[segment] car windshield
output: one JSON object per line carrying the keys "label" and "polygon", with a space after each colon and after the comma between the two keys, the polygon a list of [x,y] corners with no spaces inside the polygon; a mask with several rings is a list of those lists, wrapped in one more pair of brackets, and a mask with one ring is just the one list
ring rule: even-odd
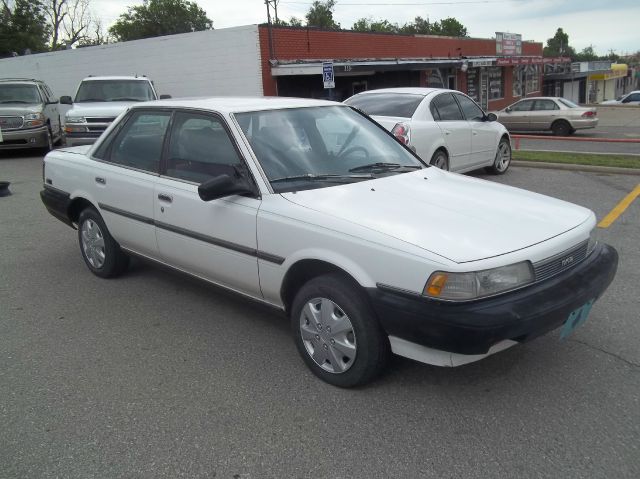
{"label": "car windshield", "polygon": [[292,191],[330,186],[364,180],[421,169],[426,166],[382,128],[351,108],[339,106],[325,106],[239,113],[235,116],[272,186],[275,192]]}
{"label": "car windshield", "polygon": [[155,99],[150,83],[143,80],[85,80],[81,84],[76,95],[75,102],[118,101],[147,101]]}
{"label": "car windshield", "polygon": [[0,103],[40,103],[41,101],[40,95],[36,86],[28,84],[0,84]]}
{"label": "car windshield", "polygon": [[559,98],[558,101],[559,101],[564,105],[570,108],[580,108],[580,106],[569,100],[564,98]]}
{"label": "car windshield", "polygon": [[390,116],[410,118],[412,117],[421,101],[424,99],[424,95],[416,94],[394,93],[369,93],[355,96],[345,101],[346,104],[356,107],[369,115]]}

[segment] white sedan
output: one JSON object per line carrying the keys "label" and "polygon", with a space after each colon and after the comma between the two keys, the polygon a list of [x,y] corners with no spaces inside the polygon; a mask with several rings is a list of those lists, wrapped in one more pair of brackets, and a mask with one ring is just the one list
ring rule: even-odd
{"label": "white sedan", "polygon": [[365,112],[391,132],[400,141],[406,145],[412,147],[423,160],[441,169],[462,173],[484,167],[496,174],[504,174],[511,163],[511,149],[509,133],[493,113],[486,114],[476,102],[463,93],[453,90],[429,88],[392,88],[366,91],[351,97],[344,102]]}
{"label": "white sedan", "polygon": [[[44,160],[42,201],[52,215],[77,230],[81,255],[89,271],[100,277],[113,277],[125,272],[132,255],[172,267],[288,313],[294,340],[303,359],[314,374],[333,385],[348,387],[369,382],[382,370],[390,352],[430,364],[453,366],[471,362],[558,328],[564,338],[585,320],[594,301],[603,294],[617,271],[616,249],[590,240],[596,216],[588,209],[541,195],[429,167],[369,117],[343,104],[313,100],[273,98],[219,98],[162,101],[138,104],[119,117],[93,146],[68,147],[50,152]],[[272,375],[278,372],[267,356],[263,365]]]}
{"label": "white sedan", "polygon": [[614,100],[607,100],[600,103],[603,105],[624,105],[622,106],[631,105],[640,105],[640,90],[636,90],[621,96]]}

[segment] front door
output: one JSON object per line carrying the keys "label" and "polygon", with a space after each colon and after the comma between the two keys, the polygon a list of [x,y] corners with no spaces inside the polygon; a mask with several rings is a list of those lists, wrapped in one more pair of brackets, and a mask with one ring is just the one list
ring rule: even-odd
{"label": "front door", "polygon": [[530,114],[535,100],[528,99],[522,100],[509,107],[509,111],[500,111],[499,120],[507,129],[517,131],[524,131],[529,130],[530,120]]}
{"label": "front door", "polygon": [[154,194],[156,234],[161,257],[168,264],[234,290],[256,297],[260,296],[258,274],[256,224],[260,198],[233,196],[208,202],[201,200],[198,194],[198,185],[217,176],[225,174],[233,176],[242,171],[246,172],[245,165],[223,119],[216,115],[197,112],[178,111],[174,115],[163,174],[158,180]]}
{"label": "front door", "polygon": [[478,165],[493,161],[495,157],[498,143],[496,128],[491,122],[485,121],[485,114],[475,102],[463,94],[457,93],[453,95],[458,101],[472,133],[471,140],[470,165]]}

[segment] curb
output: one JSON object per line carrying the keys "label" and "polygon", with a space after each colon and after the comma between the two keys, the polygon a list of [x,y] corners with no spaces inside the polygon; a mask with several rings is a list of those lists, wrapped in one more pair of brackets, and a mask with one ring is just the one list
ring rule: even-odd
{"label": "curb", "polygon": [[600,173],[617,174],[636,175],[640,176],[640,169],[632,168],[610,167],[589,165],[554,163],[538,162],[519,160],[512,160],[512,166],[553,169],[571,171],[579,171]]}

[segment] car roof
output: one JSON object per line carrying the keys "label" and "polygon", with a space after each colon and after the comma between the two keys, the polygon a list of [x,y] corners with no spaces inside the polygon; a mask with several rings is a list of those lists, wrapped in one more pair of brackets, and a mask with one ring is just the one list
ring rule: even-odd
{"label": "car roof", "polygon": [[387,93],[412,94],[425,96],[432,93],[436,92],[447,91],[455,91],[451,90],[442,88],[412,87],[399,87],[397,88],[385,88],[381,89],[369,90],[359,93],[358,95],[365,95]]}
{"label": "car roof", "polygon": [[0,78],[0,82],[7,83],[23,83],[27,84],[30,83],[44,83],[40,80],[24,78]]}
{"label": "car roof", "polygon": [[348,107],[340,103],[323,100],[281,97],[195,97],[193,98],[178,98],[139,103],[131,108],[163,107],[176,108],[185,108],[209,110],[224,113],[235,113],[264,110],[283,109],[320,106],[334,106]]}
{"label": "car roof", "polygon": [[150,81],[150,79],[144,76],[91,76],[85,77],[82,81],[109,80],[131,80]]}

